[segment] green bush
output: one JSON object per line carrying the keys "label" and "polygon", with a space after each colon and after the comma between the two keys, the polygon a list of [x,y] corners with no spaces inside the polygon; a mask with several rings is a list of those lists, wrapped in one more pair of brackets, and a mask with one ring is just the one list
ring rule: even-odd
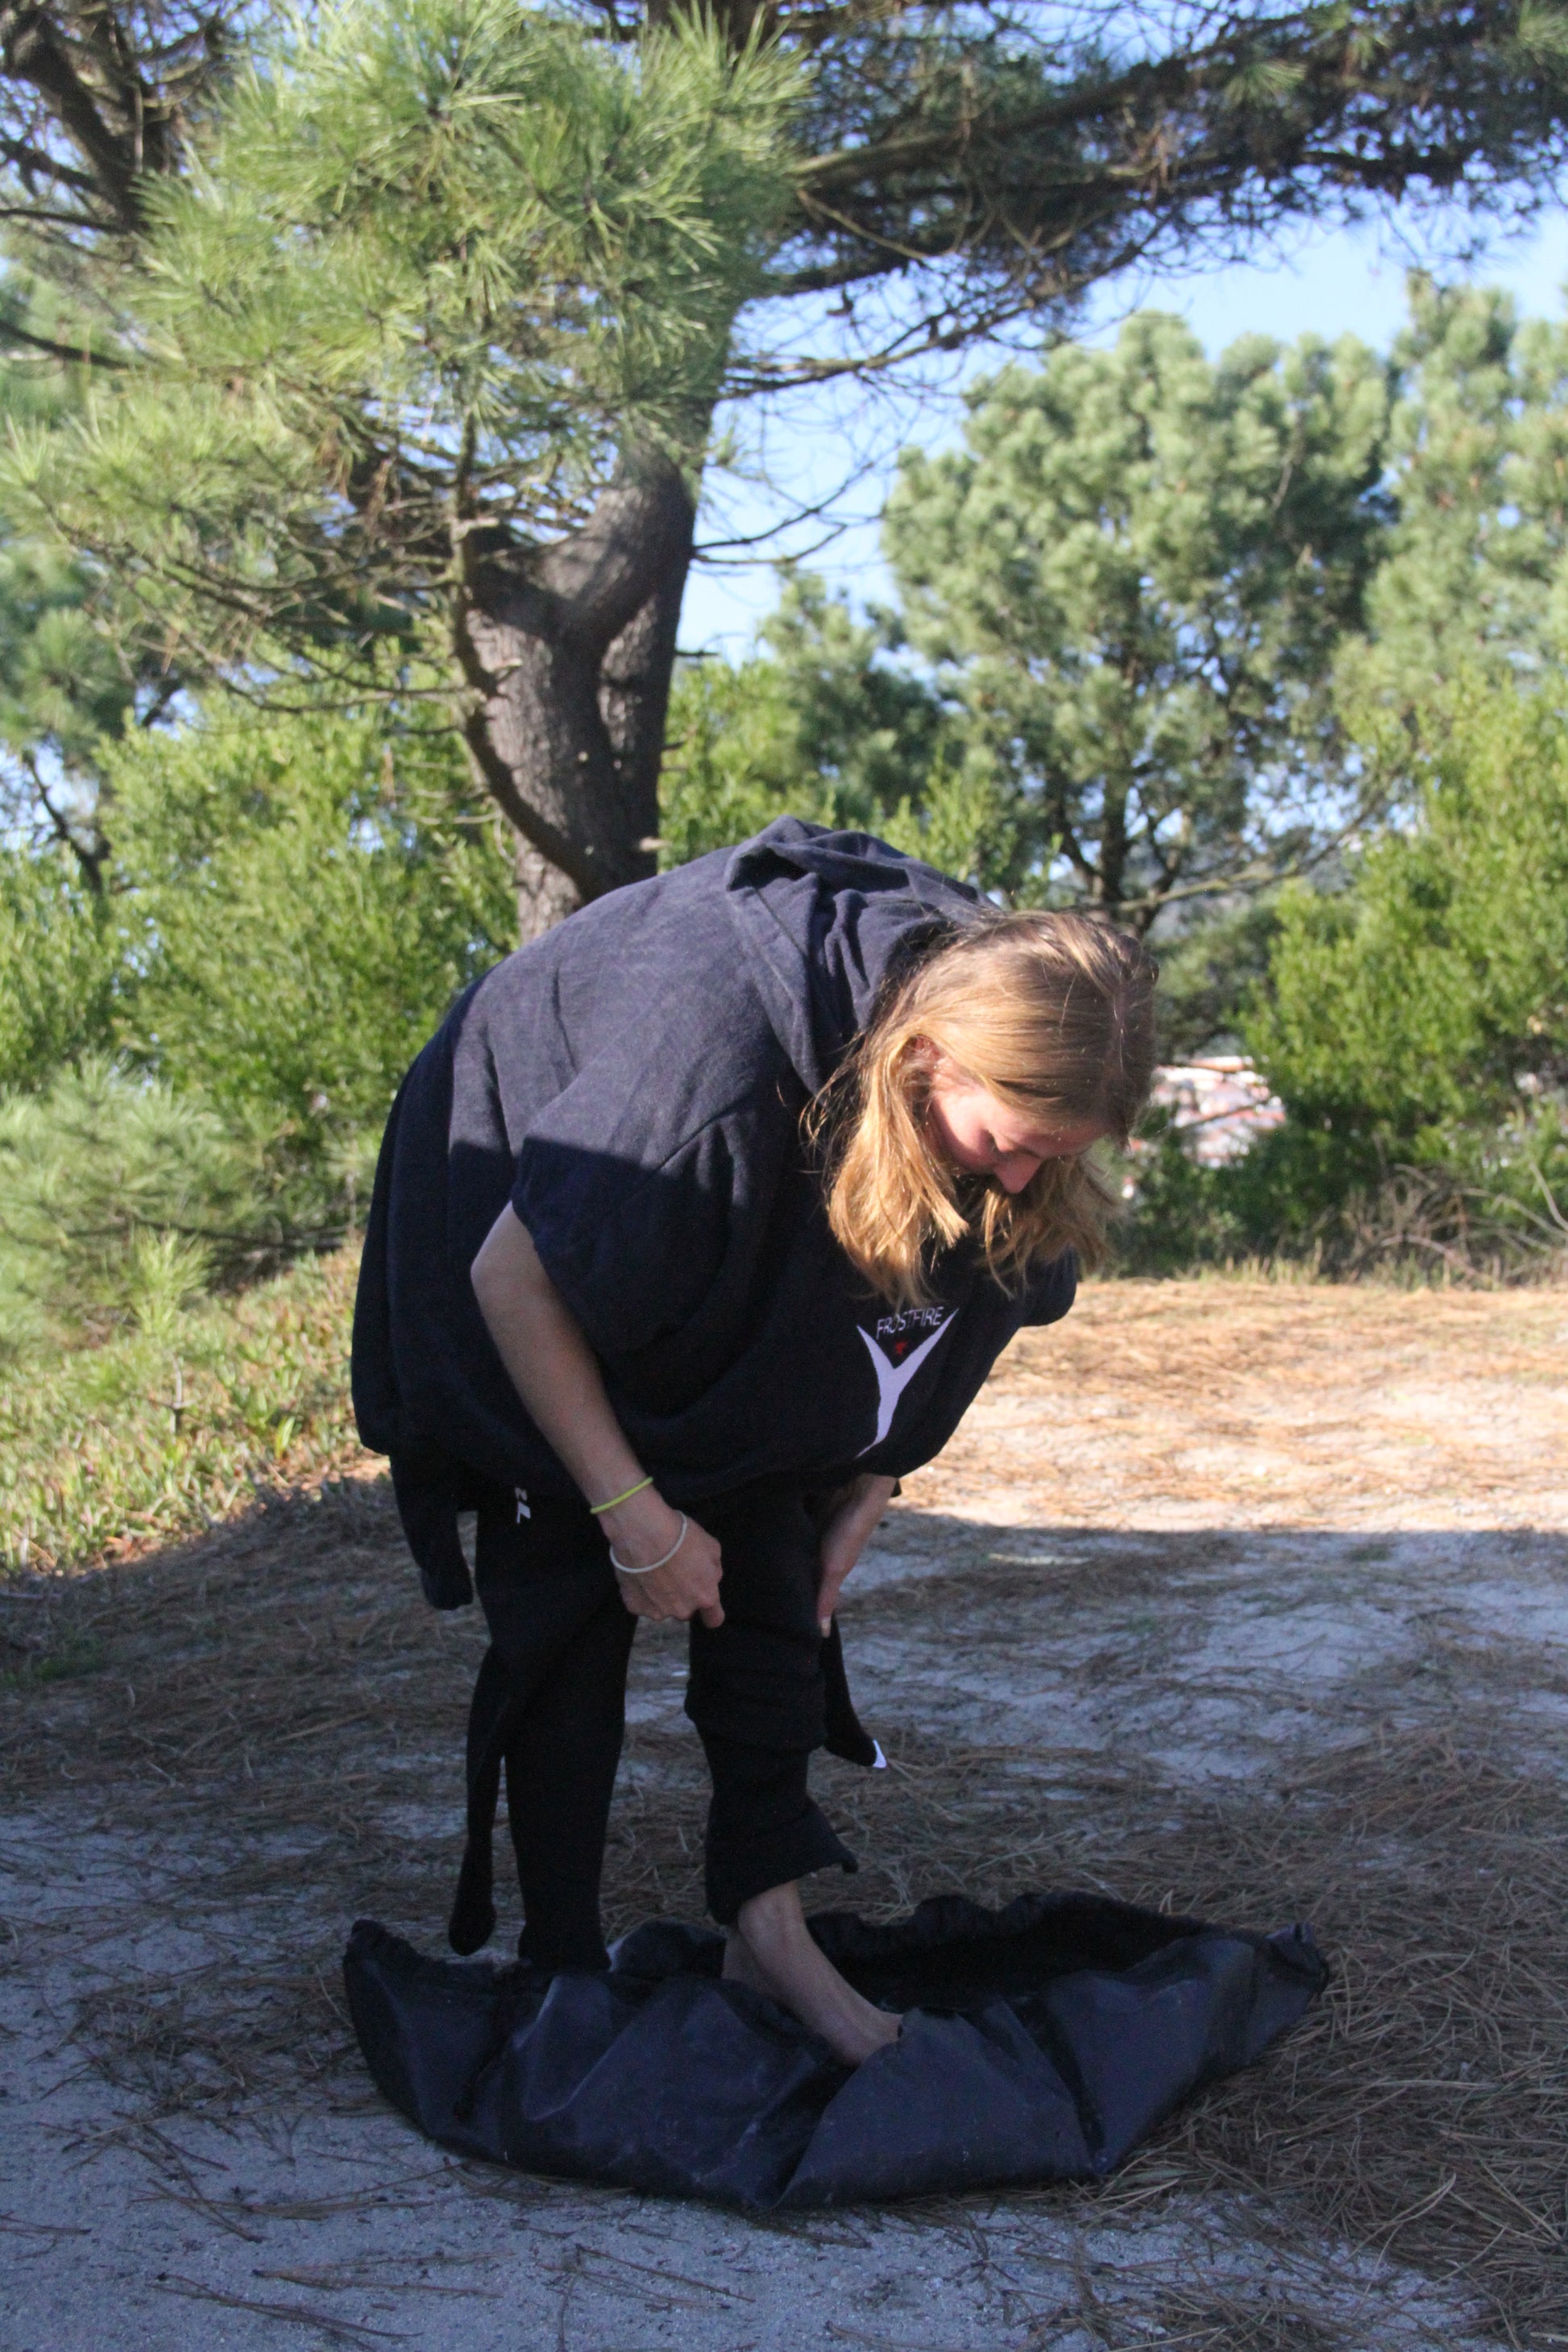
{"label": "green bush", "polygon": [[180,1091],[193,1091],[249,1131],[289,1132],[312,1150],[383,1117],[399,1075],[457,992],[514,943],[516,914],[508,872],[455,737],[326,710],[262,720],[242,706],[218,700],[179,730],[143,731],[104,751],[105,805],[112,812],[112,859],[102,898],[85,891],[62,850],[0,854],[0,1089],[36,1087],[84,1053],[118,1049]]}
{"label": "green bush", "polygon": [[251,1500],[257,1488],[311,1484],[363,1466],[348,1401],[348,1350],[357,1251],[305,1263],[239,1297],[178,1305],[183,1281],[177,1261],[147,1285],[140,1315],[96,1348],[66,1352],[0,1374],[0,1572],[76,1566],[198,1531]]}
{"label": "green bush", "polygon": [[1288,1109],[1287,1122],[1229,1167],[1199,1169],[1170,1131],[1156,1131],[1136,1166],[1136,1210],[1121,1241],[1121,1260],[1131,1271],[1175,1272],[1187,1265],[1269,1257],[1310,1257],[1328,1272],[1356,1274],[1384,1268],[1505,1277],[1556,1273],[1568,1252],[1568,721],[1553,697],[1465,683],[1423,710],[1414,761],[1406,734],[1370,738],[1367,756],[1385,765],[1411,815],[1362,855],[1343,892],[1330,897],[1293,886],[1276,901],[1267,977],[1242,1024],[1247,1045]]}
{"label": "green bush", "polygon": [[1327,898],[1298,887],[1282,894],[1267,986],[1245,1027],[1249,1047],[1292,1113],[1341,1132],[1378,1138],[1390,1155],[1434,1161],[1452,1157],[1458,1130],[1498,1130],[1527,1098],[1551,1095],[1568,1082],[1568,724],[1553,696],[1464,688],[1425,716],[1426,740],[1411,778],[1415,822],[1379,839],[1360,859],[1350,891]]}
{"label": "green bush", "polygon": [[453,738],[326,711],[264,722],[225,702],[177,730],[146,732],[104,753],[115,858],[104,894],[85,891],[61,850],[0,857],[0,1349],[13,1356],[95,1338],[135,1321],[160,1279],[230,1284],[342,1239],[366,1197],[378,1133],[400,1075],[459,990],[506,950],[516,919],[506,871]]}
{"label": "green bush", "polygon": [[174,734],[140,736],[110,761],[128,963],[122,988],[121,1036],[136,1061],[180,1091],[197,1094],[246,1133],[289,1139],[303,1156],[317,1158],[383,1119],[400,1076],[457,992],[512,944],[516,918],[506,867],[473,798],[460,748],[448,735],[390,734],[374,719],[315,713],[307,720],[260,719],[226,705]]}
{"label": "green bush", "polygon": [[1131,1275],[1174,1276],[1205,1267],[1301,1263],[1330,1277],[1353,1278],[1380,1274],[1441,1279],[1554,1279],[1568,1262],[1568,1129],[1559,1109],[1518,1116],[1499,1129],[1450,1130],[1445,1154],[1419,1163],[1394,1159],[1374,1139],[1343,1136],[1289,1118],[1237,1162],[1201,1168],[1168,1128],[1152,1137],[1132,1162],[1135,1191],[1130,1214],[1114,1237],[1116,1270]]}
{"label": "green bush", "polygon": [[116,1000],[124,951],[112,901],[84,887],[70,853],[56,845],[37,856],[16,849],[0,851],[0,1089],[37,1087],[64,1066],[112,1044]]}
{"label": "green bush", "polygon": [[1376,1191],[1385,1172],[1374,1143],[1290,1119],[1263,1135],[1243,1158],[1213,1168],[1199,1165],[1166,1119],[1155,1118],[1130,1170],[1135,1190],[1127,1217],[1114,1237],[1117,1270],[1132,1275],[1173,1276],[1199,1267],[1285,1259],[1309,1260],[1335,1271],[1347,1202]]}
{"label": "green bush", "polygon": [[372,1134],[354,1151],[303,1160],[262,1133],[247,1138],[196,1097],[100,1061],[89,1061],[37,1093],[0,1098],[0,1358],[35,1357],[45,1348],[101,1338],[114,1328],[141,1326],[212,1284],[223,1286],[271,1270],[300,1251],[340,1242],[367,1190]]}

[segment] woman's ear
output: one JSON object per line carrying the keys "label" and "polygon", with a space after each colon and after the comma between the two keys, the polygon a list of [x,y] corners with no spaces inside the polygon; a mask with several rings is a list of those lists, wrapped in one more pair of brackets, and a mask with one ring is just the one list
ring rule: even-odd
{"label": "woman's ear", "polygon": [[947,1064],[947,1057],[931,1039],[919,1035],[907,1041],[898,1058],[897,1081],[916,1119],[922,1119],[933,1088]]}

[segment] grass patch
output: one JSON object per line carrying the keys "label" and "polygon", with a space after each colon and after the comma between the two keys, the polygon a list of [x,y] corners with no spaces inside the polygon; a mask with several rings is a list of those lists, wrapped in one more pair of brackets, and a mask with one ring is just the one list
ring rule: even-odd
{"label": "grass patch", "polygon": [[11,1693],[21,1693],[56,1683],[83,1678],[101,1671],[107,1660],[100,1643],[89,1641],[70,1642],[58,1650],[28,1655],[29,1644],[8,1636],[0,1637],[0,1654],[19,1654],[20,1663],[0,1670],[0,1687]]}
{"label": "grass patch", "polygon": [[259,1490],[316,1485],[362,1464],[349,1402],[348,1357],[357,1249],[298,1265],[283,1276],[236,1297],[208,1299],[148,1329],[120,1332],[100,1345],[33,1360],[0,1377],[0,1574],[79,1567],[119,1557],[210,1527],[232,1515]]}

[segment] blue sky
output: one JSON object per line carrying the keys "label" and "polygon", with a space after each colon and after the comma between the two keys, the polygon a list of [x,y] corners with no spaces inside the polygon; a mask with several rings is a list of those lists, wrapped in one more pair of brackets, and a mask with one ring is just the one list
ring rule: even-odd
{"label": "blue sky", "polygon": [[[777,596],[772,564],[780,553],[797,552],[835,586],[861,602],[889,593],[879,551],[876,518],[896,450],[909,441],[937,447],[956,438],[961,416],[955,374],[948,389],[896,389],[869,396],[850,386],[814,394],[763,418],[742,415],[739,466],[711,478],[698,536],[716,551],[693,571],[682,612],[682,650],[710,648],[739,655]],[[1105,289],[1085,330],[1090,341],[1111,336],[1128,310],[1154,306],[1184,315],[1213,353],[1246,331],[1262,331],[1285,341],[1310,330],[1330,337],[1348,331],[1384,349],[1402,322],[1407,253],[1394,248],[1387,233],[1340,231],[1304,241],[1286,258],[1267,267],[1235,268],[1183,277],[1147,277]],[[1525,313],[1556,315],[1568,275],[1568,213],[1551,213],[1536,230],[1496,244],[1471,275],[1510,288]],[[767,534],[791,511],[820,500],[831,500],[830,512],[751,549],[717,544]],[[984,357],[971,355],[967,373],[984,372]]]}

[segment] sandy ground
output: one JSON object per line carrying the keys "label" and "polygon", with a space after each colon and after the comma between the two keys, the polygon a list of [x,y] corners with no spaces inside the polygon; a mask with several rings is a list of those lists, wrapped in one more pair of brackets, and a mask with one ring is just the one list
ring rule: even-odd
{"label": "sandy ground", "polygon": [[[0,2347],[6,2352],[352,2344],[563,2352],[781,2352],[853,2345],[890,2352],[1098,2352],[1178,2345],[1254,2352],[1568,2343],[1568,2051],[1560,1970],[1558,1808],[1568,1698],[1568,1296],[1406,1294],[1222,1283],[1091,1287],[1067,1325],[1020,1342],[941,1462],[909,1483],[845,1607],[856,1697],[893,1761],[885,1776],[825,1767],[821,1790],[867,1866],[819,1897],[883,1913],[961,1884],[994,1900],[1034,1885],[1085,1884],[1263,1927],[1310,1910],[1341,1971],[1322,2016],[1247,2079],[1176,2123],[1107,2189],[925,2204],[777,2224],[464,2166],[423,2143],[368,2090],[343,2026],[332,1964],[355,1909],[437,1948],[458,1839],[458,1742],[479,1629],[421,1610],[379,1486],[269,1512],[132,1572],[12,1590],[0,1618],[17,1672],[0,1709],[6,1801],[0,1834]],[[701,1796],[673,1629],[640,1641],[610,1881],[616,1926],[661,1909],[694,1914]]]}

